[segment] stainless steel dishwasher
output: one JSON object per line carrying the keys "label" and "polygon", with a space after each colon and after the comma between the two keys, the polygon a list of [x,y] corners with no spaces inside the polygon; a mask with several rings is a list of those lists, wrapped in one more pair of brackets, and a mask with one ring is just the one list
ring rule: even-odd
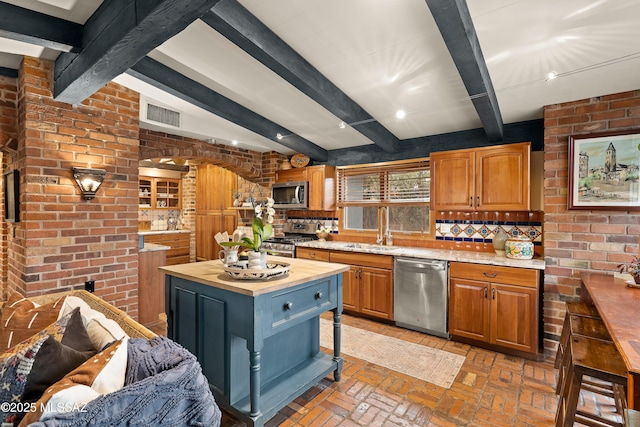
{"label": "stainless steel dishwasher", "polygon": [[394,268],[394,317],[396,325],[410,329],[424,332],[445,338],[449,338],[447,319],[448,303],[448,261],[412,258],[396,257]]}

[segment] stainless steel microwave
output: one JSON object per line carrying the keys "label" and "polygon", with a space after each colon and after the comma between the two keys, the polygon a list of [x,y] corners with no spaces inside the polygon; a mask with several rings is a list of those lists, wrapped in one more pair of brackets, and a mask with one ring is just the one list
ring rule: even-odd
{"label": "stainless steel microwave", "polygon": [[273,184],[272,189],[272,197],[274,201],[274,208],[279,209],[308,209],[308,182],[304,181],[290,181],[288,182],[278,182]]}

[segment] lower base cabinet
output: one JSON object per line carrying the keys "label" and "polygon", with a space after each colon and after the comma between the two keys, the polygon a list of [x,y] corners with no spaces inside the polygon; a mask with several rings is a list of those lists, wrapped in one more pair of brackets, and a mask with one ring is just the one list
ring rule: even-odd
{"label": "lower base cabinet", "polygon": [[535,360],[539,356],[540,342],[540,274],[539,270],[484,265],[458,262],[450,262],[450,283],[449,328],[452,339]]}
{"label": "lower base cabinet", "polygon": [[148,234],[144,236],[145,243],[153,243],[168,246],[171,248],[166,253],[166,265],[173,265],[186,263],[190,262],[190,232],[181,232],[177,233],[173,233],[159,234]]}
{"label": "lower base cabinet", "polygon": [[362,253],[306,248],[296,248],[296,256],[300,258],[327,261],[345,264],[352,266],[348,272],[343,273],[343,309],[350,313],[360,314],[379,319],[393,321],[393,256]]}

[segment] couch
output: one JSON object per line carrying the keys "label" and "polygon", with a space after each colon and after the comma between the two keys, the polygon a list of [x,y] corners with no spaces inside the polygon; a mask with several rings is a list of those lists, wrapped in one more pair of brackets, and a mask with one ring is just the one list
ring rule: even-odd
{"label": "couch", "polygon": [[125,313],[92,294],[81,289],[62,293],[26,298],[14,292],[0,307],[0,422],[2,426],[30,426],[34,427],[143,425],[166,426],[219,426],[222,416],[196,358],[180,345],[145,328]]}

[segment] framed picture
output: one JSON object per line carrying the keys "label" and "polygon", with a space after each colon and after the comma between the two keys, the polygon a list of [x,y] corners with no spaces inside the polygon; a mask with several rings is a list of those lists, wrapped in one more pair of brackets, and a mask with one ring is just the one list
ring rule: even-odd
{"label": "framed picture", "polygon": [[569,137],[569,194],[568,209],[576,209],[640,210],[640,186],[639,177],[640,155],[640,131],[593,134]]}
{"label": "framed picture", "polygon": [[19,213],[20,209],[19,200],[19,170],[15,170],[4,174],[4,195],[5,215],[5,219],[10,222],[19,222]]}

